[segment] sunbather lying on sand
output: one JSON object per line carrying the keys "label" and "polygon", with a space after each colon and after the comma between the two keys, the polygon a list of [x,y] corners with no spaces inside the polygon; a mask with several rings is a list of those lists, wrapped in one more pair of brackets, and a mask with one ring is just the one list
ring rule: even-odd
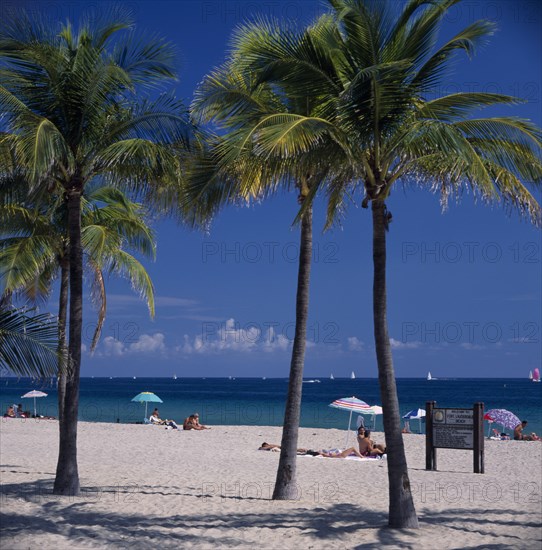
{"label": "sunbather lying on sand", "polygon": [[[321,456],[329,458],[344,458],[351,455],[363,458],[363,456],[353,447],[345,450],[335,449],[316,451],[310,449],[298,448],[297,453],[298,455],[302,455]],[[271,444],[264,442],[258,450],[280,451],[281,446],[276,444]]]}

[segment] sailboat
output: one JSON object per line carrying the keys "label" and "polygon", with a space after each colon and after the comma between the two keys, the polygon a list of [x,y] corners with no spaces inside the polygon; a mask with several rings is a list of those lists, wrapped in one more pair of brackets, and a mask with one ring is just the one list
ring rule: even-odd
{"label": "sailboat", "polygon": [[330,375],[330,380],[334,380],[334,376],[332,372]]}
{"label": "sailboat", "polygon": [[529,379],[532,380],[533,378],[533,372],[531,371],[529,371]]}
{"label": "sailboat", "polygon": [[427,375],[427,380],[429,381],[433,380],[433,378],[430,371],[429,371]]}
{"label": "sailboat", "polygon": [[177,376],[175,373],[173,376],[173,380],[177,380]]}
{"label": "sailboat", "polygon": [[540,372],[538,368],[535,368],[533,372],[533,376],[532,380],[533,382],[537,382],[539,383],[541,381],[540,376]]}
{"label": "sailboat", "polygon": [[354,371],[352,371],[351,374],[350,378],[353,379],[357,378],[356,377]]}

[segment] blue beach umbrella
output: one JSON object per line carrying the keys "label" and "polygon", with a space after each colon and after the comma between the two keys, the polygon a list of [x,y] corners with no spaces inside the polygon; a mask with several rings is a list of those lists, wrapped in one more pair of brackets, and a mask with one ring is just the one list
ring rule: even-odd
{"label": "blue beach umbrella", "polygon": [[147,418],[147,407],[149,402],[164,403],[161,399],[152,392],[142,392],[137,395],[130,401],[135,402],[145,403],[145,418]]}
{"label": "blue beach umbrella", "polygon": [[405,414],[402,418],[405,419],[418,419],[419,423],[419,430],[421,434],[421,419],[426,417],[426,410],[422,409],[417,408],[419,409],[414,409]]}

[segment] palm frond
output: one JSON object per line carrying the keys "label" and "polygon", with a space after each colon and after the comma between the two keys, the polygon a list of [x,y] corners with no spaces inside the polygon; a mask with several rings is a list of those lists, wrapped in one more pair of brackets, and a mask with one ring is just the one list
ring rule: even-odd
{"label": "palm frond", "polygon": [[134,292],[137,292],[146,303],[152,318],[155,314],[154,287],[150,278],[147,272],[139,261],[131,255],[124,251],[119,250],[108,267],[110,273],[114,273],[118,276],[124,277],[130,281]]}
{"label": "palm frond", "polygon": [[31,316],[23,310],[9,309],[0,309],[0,368],[18,376],[28,376],[42,378],[50,377],[57,374],[59,362],[57,351],[57,341],[58,329],[56,319],[48,314],[35,315]]}
{"label": "palm frond", "polygon": [[463,118],[469,115],[472,111],[495,105],[504,104],[515,105],[523,102],[518,98],[501,94],[483,93],[472,93],[459,93],[447,95],[424,103],[418,113],[421,118],[433,118],[445,122],[452,122],[459,118]]}

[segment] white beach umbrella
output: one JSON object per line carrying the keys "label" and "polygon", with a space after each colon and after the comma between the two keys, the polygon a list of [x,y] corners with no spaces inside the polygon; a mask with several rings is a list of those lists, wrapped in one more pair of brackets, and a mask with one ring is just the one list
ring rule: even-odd
{"label": "white beach umbrella", "polygon": [[[372,416],[372,427],[373,431],[375,429],[376,421],[376,415],[382,415],[383,411],[382,407],[377,405],[374,405],[364,410],[359,411],[359,414],[364,415],[368,415]],[[359,424],[358,427],[359,429]]]}
{"label": "white beach umbrella", "polygon": [[417,408],[419,409],[414,409],[405,414],[402,418],[405,419],[418,419],[419,423],[419,430],[421,434],[421,419],[426,417],[426,413],[425,409],[423,409]]}
{"label": "white beach umbrella", "polygon": [[36,407],[36,398],[42,397],[46,397],[48,394],[38,390],[33,390],[21,396],[21,398],[33,398],[34,400],[34,416],[37,416]]}

